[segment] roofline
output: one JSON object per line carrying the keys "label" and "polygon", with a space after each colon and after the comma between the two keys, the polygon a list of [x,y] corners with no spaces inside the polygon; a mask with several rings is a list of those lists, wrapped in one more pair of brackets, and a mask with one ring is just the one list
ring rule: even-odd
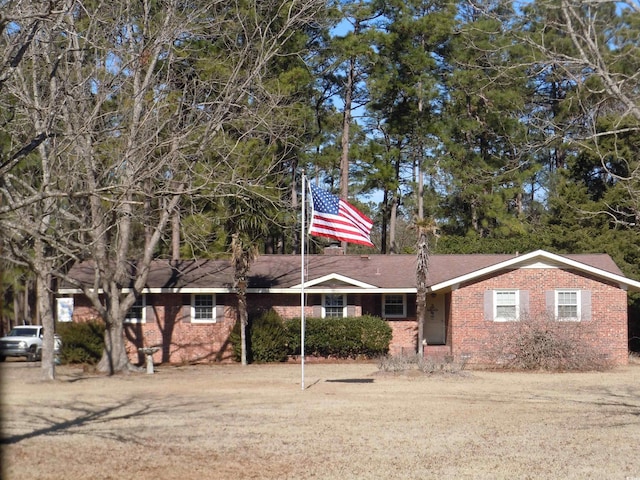
{"label": "roofline", "polygon": [[[210,288],[185,287],[183,288],[143,288],[140,293],[145,294],[178,293],[235,293],[237,289],[231,288],[226,288],[222,287]],[[85,294],[82,289],[72,288],[63,288],[58,290],[58,296],[73,295]],[[120,290],[123,293],[128,293],[133,289],[129,288],[124,288]],[[98,289],[99,294],[103,294],[103,289]]]}
{"label": "roofline", "polygon": [[[543,250],[538,250],[526,254],[517,256],[454,278],[427,287],[429,292],[438,292],[444,290],[457,289],[460,285],[508,268],[517,268],[518,266],[536,259],[543,259],[590,274],[614,283],[618,283],[621,289],[640,292],[640,282],[628,278],[624,276],[606,271],[561,255],[554,254]],[[416,293],[418,288],[409,286],[401,287],[379,288],[373,285],[338,274],[330,274],[305,282],[305,288],[311,293]],[[188,287],[180,288],[144,288],[141,293],[154,294],[161,293],[208,294],[219,293],[224,294],[234,293],[238,290],[231,287],[204,288]],[[298,284],[290,287],[256,288],[247,288],[247,293],[257,294],[262,293],[300,294],[302,285]],[[351,285],[336,287],[314,287],[331,279],[343,281]],[[83,290],[75,288],[63,288],[57,291],[59,296],[82,294]],[[123,292],[127,292],[131,289],[123,289]]]}
{"label": "roofline", "polygon": [[[374,286],[367,288],[361,288],[353,286],[346,286],[344,287],[335,287],[309,288],[305,287],[305,292],[310,293],[340,293],[349,294],[364,293],[371,294],[375,293],[390,294],[404,293],[405,294],[417,293],[417,289],[413,287],[385,288],[378,288]],[[161,294],[165,293],[176,294],[230,294],[238,292],[233,288],[146,288],[141,291],[141,294]],[[301,292],[300,285],[287,288],[247,288],[247,294],[295,294],[299,295]],[[72,295],[80,295],[84,293],[81,289],[60,289],[57,296],[62,297]],[[123,289],[122,292],[127,293],[131,289]],[[102,293],[101,289],[98,293]]]}
{"label": "roofline", "polygon": [[533,259],[542,258],[565,265],[620,284],[621,288],[630,287],[636,291],[640,291],[640,282],[573,260],[569,258],[542,250],[537,250],[527,254],[521,255],[452,279],[430,286],[429,291],[435,292],[446,288],[450,288],[486,275],[527,262]]}
{"label": "roofline", "polygon": [[[378,288],[374,285],[359,281],[343,275],[335,273],[331,273],[315,279],[308,281],[304,283],[305,288],[320,284],[327,281],[332,280],[338,280],[356,286],[360,287],[362,289],[374,289]],[[300,290],[302,284],[298,284],[291,287],[292,288]]]}
{"label": "roofline", "polygon": [[[417,289],[414,287],[396,288],[379,288],[375,287],[369,288],[359,288],[350,286],[348,287],[338,287],[332,288],[328,287],[305,289],[305,293],[334,293],[355,294],[359,293],[372,294],[378,293],[387,294],[407,294],[416,293]],[[299,285],[295,287],[287,288],[248,288],[246,293],[267,293],[298,294],[302,293]]]}

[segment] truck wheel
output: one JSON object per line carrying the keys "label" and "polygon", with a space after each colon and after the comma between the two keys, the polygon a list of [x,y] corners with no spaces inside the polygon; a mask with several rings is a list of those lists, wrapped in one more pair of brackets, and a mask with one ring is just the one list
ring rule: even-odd
{"label": "truck wheel", "polygon": [[27,355],[27,361],[31,362],[35,362],[37,359],[37,347],[38,346],[34,345],[29,349],[29,351]]}

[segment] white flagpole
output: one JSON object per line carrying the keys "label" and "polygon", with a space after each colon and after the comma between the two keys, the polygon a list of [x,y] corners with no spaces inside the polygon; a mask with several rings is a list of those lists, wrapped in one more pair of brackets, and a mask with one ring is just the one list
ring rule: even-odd
{"label": "white flagpole", "polygon": [[301,295],[300,299],[301,311],[301,388],[302,392],[305,388],[304,363],[305,365],[305,347],[304,343],[305,337],[305,293],[304,289],[305,283],[305,261],[304,257],[305,253],[306,230],[305,223],[306,199],[306,182],[304,173],[304,169],[302,172],[302,200],[301,229],[300,246],[301,244]]}

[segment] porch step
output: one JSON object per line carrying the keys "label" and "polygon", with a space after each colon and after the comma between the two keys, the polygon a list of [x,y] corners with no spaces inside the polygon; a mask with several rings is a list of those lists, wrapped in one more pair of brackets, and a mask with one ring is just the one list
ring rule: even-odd
{"label": "porch step", "polygon": [[423,354],[424,358],[445,362],[451,358],[451,347],[448,345],[425,345],[423,349]]}
{"label": "porch step", "polygon": [[450,354],[451,352],[451,347],[448,345],[425,345],[424,348],[424,353],[443,354]]}

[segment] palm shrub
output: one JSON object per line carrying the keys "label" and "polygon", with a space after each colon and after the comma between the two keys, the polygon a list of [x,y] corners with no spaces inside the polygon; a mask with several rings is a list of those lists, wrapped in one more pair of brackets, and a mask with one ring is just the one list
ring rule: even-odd
{"label": "palm shrub", "polygon": [[58,323],[56,330],[62,341],[62,348],[60,356],[61,362],[67,364],[96,364],[101,358],[104,347],[104,337],[105,325],[101,322],[92,321],[83,323]]}

